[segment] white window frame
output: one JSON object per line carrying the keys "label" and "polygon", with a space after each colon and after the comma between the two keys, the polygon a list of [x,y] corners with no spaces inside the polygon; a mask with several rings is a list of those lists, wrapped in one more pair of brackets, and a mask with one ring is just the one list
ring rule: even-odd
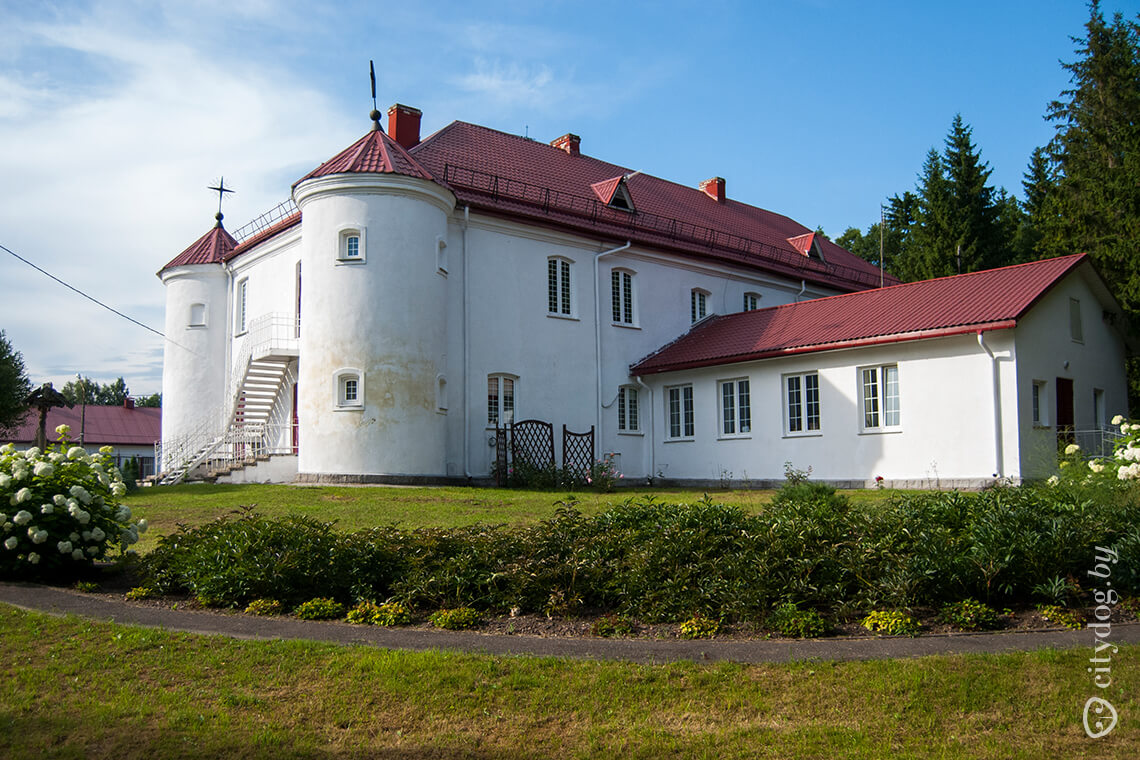
{"label": "white window frame", "polygon": [[761,294],[751,291],[743,293],[743,311],[747,312],[748,311],[758,310],[761,297]]}
{"label": "white window frame", "polygon": [[1036,427],[1048,427],[1048,419],[1047,384],[1045,381],[1033,380],[1031,387],[1031,414],[1032,424]]}
{"label": "white window frame", "polygon": [[[366,245],[365,228],[345,228],[339,231],[338,235],[337,258],[337,264],[363,264],[366,260]],[[357,242],[357,256],[350,255],[350,242],[354,237]]]}
{"label": "white window frame", "polygon": [[[857,368],[860,432],[867,433],[896,432],[901,430],[901,382],[897,364],[884,364]],[[892,374],[895,392],[892,397],[889,391]],[[895,420],[890,422],[892,412]],[[893,410],[890,398],[894,399]]]}
{"label": "white window frame", "polygon": [[668,386],[664,389],[663,397],[665,422],[666,441],[689,441],[695,439],[695,418],[693,388],[691,383]]}
{"label": "white window frame", "polygon": [[[492,429],[499,427],[503,427],[517,419],[518,382],[519,376],[507,373],[492,373],[487,376],[487,428]],[[510,403],[505,403],[509,397]]]}
{"label": "white window frame", "polygon": [[752,412],[750,378],[746,377],[724,379],[717,382],[719,438],[750,438],[752,433]]}
{"label": "white window frame", "polygon": [[[822,435],[822,411],[818,370],[786,374],[781,377],[781,389],[784,418],[784,435],[790,437],[813,436]],[[814,403],[811,396],[814,385]],[[814,416],[811,412],[814,405]]]}
{"label": "white window frame", "polygon": [[699,288],[695,288],[691,290],[690,316],[692,325],[706,318],[710,313],[708,306],[708,301],[711,294],[707,291]]}
{"label": "white window frame", "polygon": [[189,309],[188,328],[198,329],[207,327],[206,316],[206,305],[203,303],[191,303]]}
{"label": "white window frame", "polygon": [[554,318],[573,319],[577,318],[575,298],[576,292],[574,260],[561,256],[549,256],[547,260],[547,316]]}
{"label": "white window frame", "polygon": [[1079,343],[1083,343],[1083,328],[1080,299],[1075,298],[1069,298],[1069,315],[1070,335],[1073,342]]}
{"label": "white window frame", "polygon": [[628,385],[619,387],[616,405],[617,415],[617,430],[620,435],[643,435],[640,423],[641,402],[638,387]]}
{"label": "white window frame", "polygon": [[248,288],[249,278],[246,277],[239,280],[236,286],[234,319],[235,323],[235,335],[242,335],[247,331],[248,313]]}
{"label": "white window frame", "polygon": [[611,272],[611,323],[616,326],[631,328],[639,328],[637,301],[636,274],[633,270],[622,268],[613,268]]}
{"label": "white window frame", "polygon": [[365,396],[364,372],[357,368],[346,368],[336,370],[333,379],[335,392],[334,409],[338,411],[360,411],[364,410]]}

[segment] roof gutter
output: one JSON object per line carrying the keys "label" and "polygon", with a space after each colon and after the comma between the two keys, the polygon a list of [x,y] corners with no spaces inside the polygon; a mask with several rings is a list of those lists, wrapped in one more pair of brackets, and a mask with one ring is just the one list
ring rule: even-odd
{"label": "roof gutter", "polygon": [[596,253],[593,258],[593,293],[595,308],[595,347],[596,389],[596,419],[595,428],[596,434],[595,441],[600,443],[602,439],[602,386],[603,382],[602,373],[601,348],[601,310],[599,298],[599,264],[600,258],[618,253],[631,247],[631,241],[627,241],[625,244]]}
{"label": "roof gutter", "polygon": [[641,375],[739,363],[764,359],[792,356],[816,352],[856,348],[975,333],[981,330],[992,331],[1016,327],[1016,321],[1011,319],[978,325],[959,326],[909,333],[896,334],[796,347],[786,349],[762,351],[736,355],[668,364],[656,367],[639,364],[632,367],[631,372]]}
{"label": "roof gutter", "polygon": [[983,330],[977,330],[977,341],[980,347],[984,350],[991,360],[992,384],[992,400],[993,408],[995,465],[994,478],[1004,478],[1004,462],[1000,386],[1000,373],[999,360],[990,347],[986,344]]}

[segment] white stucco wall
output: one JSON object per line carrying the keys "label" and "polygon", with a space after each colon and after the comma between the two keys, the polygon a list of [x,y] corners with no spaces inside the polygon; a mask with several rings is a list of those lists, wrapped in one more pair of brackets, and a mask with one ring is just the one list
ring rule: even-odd
{"label": "white stucco wall", "polygon": [[[1107,295],[1089,266],[1085,264],[1054,287],[1019,324],[1017,330],[1018,371],[1016,381],[1019,389],[1018,426],[1023,443],[1020,458],[1021,470],[1027,478],[1047,477],[1056,469],[1056,438],[1057,378],[1066,378],[1073,382],[1074,425],[1077,430],[1086,431],[1103,426],[1117,414],[1128,414],[1124,342],[1117,328],[1104,318],[1105,311],[1115,312],[1118,308]],[[1073,341],[1070,331],[1070,299],[1078,299],[1080,306],[1083,341]],[[1032,387],[1034,382],[1042,383],[1041,424],[1034,426],[1032,412]],[[1095,419],[1093,398],[1096,390],[1103,391],[1104,405],[1101,419]]]}

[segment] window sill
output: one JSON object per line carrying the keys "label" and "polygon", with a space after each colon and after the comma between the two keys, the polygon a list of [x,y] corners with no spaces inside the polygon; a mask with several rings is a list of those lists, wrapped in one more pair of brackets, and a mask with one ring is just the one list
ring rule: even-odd
{"label": "window sill", "polygon": [[642,330],[640,324],[636,323],[628,323],[611,321],[611,325],[614,327],[633,330]]}
{"label": "window sill", "polygon": [[618,435],[644,437],[645,433],[639,430],[628,430],[624,431],[620,430],[617,433]]}
{"label": "window sill", "polygon": [[335,261],[337,265],[362,265],[366,263],[365,259],[361,258],[339,258]]}
{"label": "window sill", "polygon": [[556,313],[547,312],[546,316],[549,318],[559,319],[571,321],[580,321],[578,317],[574,315],[568,315]]}
{"label": "window sill", "polygon": [[718,436],[716,440],[726,441],[737,440],[750,440],[753,434],[749,433],[739,434],[722,434]]}
{"label": "window sill", "polygon": [[191,324],[187,326],[187,329],[196,330],[206,329],[207,325],[203,324]]}
{"label": "window sill", "polygon": [[903,429],[897,427],[893,428],[884,428],[864,429],[859,431],[859,435],[874,435],[895,434],[899,434],[903,432]]}
{"label": "window sill", "polygon": [[784,432],[782,437],[785,439],[808,438],[823,437],[823,431],[813,430],[814,431],[798,432]]}
{"label": "window sill", "polygon": [[672,443],[691,442],[695,442],[695,436],[691,437],[671,438],[666,438],[663,442],[667,444]]}
{"label": "window sill", "polygon": [[336,412],[362,412],[366,408],[362,405],[337,405],[332,410]]}

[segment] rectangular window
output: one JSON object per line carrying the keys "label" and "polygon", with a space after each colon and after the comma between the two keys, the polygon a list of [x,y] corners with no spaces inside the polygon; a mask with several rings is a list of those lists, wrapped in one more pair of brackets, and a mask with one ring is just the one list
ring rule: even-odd
{"label": "rectangular window", "polygon": [[551,257],[548,261],[548,313],[571,316],[571,263],[567,260]]}
{"label": "rectangular window", "polygon": [[344,382],[344,391],[343,395],[345,403],[355,403],[357,400],[357,380],[353,379],[346,379]]}
{"label": "rectangular window", "polygon": [[744,299],[743,308],[744,311],[750,311],[758,309],[759,296],[755,293],[745,293],[743,299]]}
{"label": "rectangular window", "polygon": [[1076,342],[1083,342],[1083,329],[1081,317],[1080,300],[1073,298],[1069,298],[1070,310],[1070,327],[1071,339]]}
{"label": "rectangular window", "polygon": [[513,422],[515,404],[514,387],[514,378],[498,375],[490,375],[488,379],[488,426],[506,425]]}
{"label": "rectangular window", "polygon": [[871,430],[898,428],[901,423],[899,380],[897,366],[888,365],[882,367],[864,368],[860,370],[860,401],[863,417],[863,430]]}
{"label": "rectangular window", "polygon": [[244,333],[247,328],[247,302],[248,278],[240,281],[238,285],[237,301],[235,319],[236,333]]}
{"label": "rectangular window", "polygon": [[634,388],[624,387],[619,389],[618,402],[618,430],[622,432],[639,432],[638,405],[638,390]]}
{"label": "rectangular window", "polygon": [[629,324],[634,324],[632,277],[631,273],[617,270],[613,270],[611,274],[612,318],[614,323]]}
{"label": "rectangular window", "polygon": [[721,381],[721,414],[722,424],[721,433],[726,436],[747,434],[751,432],[750,389],[750,384],[748,379]]}
{"label": "rectangular window", "polygon": [[807,433],[820,431],[821,425],[818,372],[785,376],[786,402],[786,424],[788,433]]}
{"label": "rectangular window", "polygon": [[676,439],[693,437],[694,431],[693,395],[691,385],[673,387],[668,389],[668,406],[667,410],[669,437]]}
{"label": "rectangular window", "polygon": [[1042,408],[1043,384],[1039,382],[1033,382],[1032,387],[1032,421],[1035,426],[1043,425],[1041,412]]}
{"label": "rectangular window", "polygon": [[707,316],[707,294],[699,290],[691,290],[691,322],[696,323]]}
{"label": "rectangular window", "polygon": [[360,241],[359,236],[351,235],[346,238],[346,258],[359,258],[359,243]]}

